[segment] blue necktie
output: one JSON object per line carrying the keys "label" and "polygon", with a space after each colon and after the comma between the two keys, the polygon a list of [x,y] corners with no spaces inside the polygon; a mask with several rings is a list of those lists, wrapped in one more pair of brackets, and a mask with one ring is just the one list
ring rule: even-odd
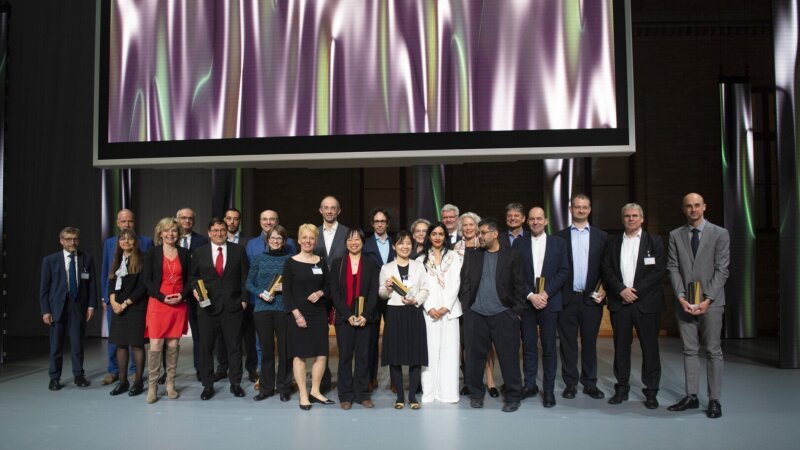
{"label": "blue necktie", "polygon": [[699,231],[696,227],[690,231],[692,232],[691,245],[693,256],[697,256],[696,255],[699,245]]}
{"label": "blue necktie", "polygon": [[68,271],[69,273],[68,277],[69,293],[70,299],[74,301],[77,299],[78,291],[78,283],[76,273],[75,254],[70,254],[69,259],[70,260],[69,265]]}

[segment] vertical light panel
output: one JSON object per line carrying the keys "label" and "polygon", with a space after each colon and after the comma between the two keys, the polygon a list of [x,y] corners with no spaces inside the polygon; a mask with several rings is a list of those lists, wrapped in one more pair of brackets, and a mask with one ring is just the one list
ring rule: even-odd
{"label": "vertical light panel", "polygon": [[569,213],[568,208],[570,199],[572,192],[572,184],[574,163],[573,159],[546,159],[544,162],[544,208],[549,221],[547,228],[547,232],[551,234],[566,228],[569,223]]}
{"label": "vertical light panel", "polygon": [[720,93],[721,135],[724,205],[724,226],[731,234],[729,275],[726,285],[725,338],[751,338],[756,336],[754,285],[755,273],[755,236],[753,222],[754,164],[750,84],[745,79],[726,79],[719,82]]}
{"label": "vertical light panel", "polygon": [[782,368],[800,368],[800,285],[800,179],[798,160],[798,122],[800,115],[798,109],[798,42],[800,21],[798,15],[798,0],[773,0],[773,28],[775,63],[777,147],[779,175],[779,236],[780,258],[780,346],[779,363]]}
{"label": "vertical light panel", "polygon": [[445,205],[444,198],[444,165],[428,165],[424,166],[414,166],[415,218],[424,218],[435,221],[441,220],[440,215],[441,207]]}

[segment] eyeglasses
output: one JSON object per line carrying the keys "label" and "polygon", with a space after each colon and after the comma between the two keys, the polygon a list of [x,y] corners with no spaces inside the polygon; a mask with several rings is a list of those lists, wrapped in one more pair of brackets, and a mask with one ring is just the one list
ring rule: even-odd
{"label": "eyeglasses", "polygon": [[283,237],[281,236],[270,236],[268,239],[271,241],[283,241]]}
{"label": "eyeglasses", "polygon": [[78,242],[80,239],[77,237],[73,238],[63,238],[61,239],[67,242]]}
{"label": "eyeglasses", "polygon": [[228,231],[224,228],[213,228],[208,231],[211,233],[225,233]]}

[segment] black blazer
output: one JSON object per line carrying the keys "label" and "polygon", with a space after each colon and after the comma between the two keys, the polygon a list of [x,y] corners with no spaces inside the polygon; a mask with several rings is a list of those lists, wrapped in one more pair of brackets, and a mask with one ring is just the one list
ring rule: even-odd
{"label": "black blazer", "polygon": [[[545,291],[549,297],[545,311],[560,311],[562,307],[562,289],[568,273],[566,248],[562,238],[551,235],[546,235],[546,246],[541,275],[545,280]],[[532,235],[528,234],[515,239],[512,248],[518,251],[521,255],[526,284],[526,295],[535,291],[535,276],[533,268],[533,258],[531,246]],[[526,302],[527,307],[534,308],[530,302]]]}
{"label": "black blazer", "polygon": [[[590,226],[588,263],[586,280],[583,301],[585,305],[592,306],[597,306],[602,305],[594,301],[591,296],[598,282],[601,278],[600,267],[604,253],[608,237],[606,232],[594,226]],[[564,296],[563,301],[564,306],[568,305],[572,297],[574,278],[574,269],[573,254],[571,238],[571,229],[568,227],[556,233],[565,241],[568,260],[568,275],[563,287]]]}
{"label": "black blazer", "polygon": [[[500,247],[496,271],[496,284],[497,294],[504,306],[513,310],[516,314],[521,315],[525,309],[527,292],[522,269],[522,261],[519,252],[510,248]],[[475,301],[480,283],[482,274],[485,249],[481,249],[466,253],[461,272],[461,284],[459,290],[459,299],[465,314]]]}
{"label": "black blazer", "polygon": [[245,287],[249,268],[248,259],[242,246],[227,241],[227,258],[222,277],[218,275],[215,266],[215,262],[211,254],[211,244],[207,244],[194,250],[191,257],[190,282],[190,289],[194,289],[198,279],[203,279],[211,304],[205,308],[198,308],[198,314],[217,315],[224,311],[230,313],[242,311],[241,302],[249,303],[249,294]]}
{"label": "black blazer", "polygon": [[189,246],[189,252],[204,245],[208,244],[208,238],[194,231],[190,233],[191,240]]}
{"label": "black blazer", "polygon": [[[498,232],[498,239],[500,242],[501,246],[508,248],[512,248],[512,244],[508,235],[508,230],[506,229]],[[521,235],[516,238],[514,242],[526,236],[530,236],[530,232],[523,227]]]}
{"label": "black blazer", "polygon": [[136,307],[141,303],[143,304],[147,297],[147,288],[144,282],[143,271],[135,274],[129,274],[122,278],[122,283],[121,288],[118,292],[115,290],[116,282],[116,278],[108,281],[108,289],[109,295],[116,293],[117,295],[116,300],[119,304],[130,298]]}
{"label": "black blazer", "polygon": [[[633,288],[637,291],[638,300],[632,304],[643,313],[657,313],[664,309],[665,305],[661,283],[666,271],[666,260],[663,243],[659,236],[642,231]],[[606,284],[609,311],[616,312],[625,306],[620,296],[621,291],[625,289],[622,279],[620,257],[623,235],[619,234],[609,238],[603,259],[602,268],[603,278]],[[655,257],[655,264],[645,265],[645,257]]]}
{"label": "black blazer", "polygon": [[[373,232],[373,234],[365,238],[366,241],[363,246],[362,255],[367,256],[368,260],[372,262],[380,269],[384,264],[381,258],[380,252],[377,245],[376,239]],[[391,236],[386,235],[389,242],[389,249],[387,263],[392,261],[396,258],[396,253],[392,245],[393,240],[392,240]]]}
{"label": "black blazer", "polygon": [[[144,256],[143,277],[147,293],[151,297],[163,302],[166,295],[161,292],[160,288],[163,278],[163,261],[164,255],[162,246],[152,246]],[[189,297],[191,291],[190,284],[188,283],[190,264],[190,255],[189,251],[181,247],[177,247],[178,253],[178,257],[181,267],[183,282],[183,288],[181,293],[186,302],[192,301],[193,297]]]}
{"label": "black blazer", "polygon": [[[332,297],[333,304],[336,310],[335,324],[340,324],[344,322],[351,316],[355,314],[355,304],[351,307],[347,307],[347,271],[350,267],[346,267],[346,257],[340,257],[333,261],[328,279],[329,287],[328,291]],[[377,318],[376,310],[378,302],[379,277],[380,269],[362,253],[360,294],[365,297],[363,316],[369,321],[373,321]]]}

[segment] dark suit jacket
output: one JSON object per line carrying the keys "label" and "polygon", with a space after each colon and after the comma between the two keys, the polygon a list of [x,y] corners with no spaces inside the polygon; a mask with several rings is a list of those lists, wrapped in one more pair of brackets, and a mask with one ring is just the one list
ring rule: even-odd
{"label": "dark suit jacket", "polygon": [[[162,246],[154,246],[144,255],[143,278],[148,295],[160,301],[164,301],[165,295],[160,290],[163,278],[163,261],[164,255]],[[182,247],[178,247],[178,258],[181,268],[184,287],[182,291],[183,298],[188,302],[193,300],[193,296],[190,298],[191,288],[188,282],[190,265],[190,252]]]}
{"label": "dark suit jacket", "polygon": [[315,254],[324,258],[328,263],[328,269],[330,269],[333,261],[337,258],[344,256],[347,252],[345,243],[347,234],[349,233],[349,228],[338,222],[338,224],[331,247],[330,255],[326,250],[323,233],[324,233],[322,224],[319,228],[319,233],[314,250]]}
{"label": "dark suit jacket", "polygon": [[[551,235],[546,235],[546,246],[541,275],[545,280],[545,291],[548,296],[548,302],[544,310],[549,311],[560,311],[562,307],[562,288],[569,272],[565,244],[561,238]],[[526,294],[534,292],[535,282],[535,276],[533,268],[533,258],[531,246],[532,236],[528,234],[520,237],[515,240],[512,248],[518,251],[522,257],[523,271],[525,275],[526,289]],[[532,307],[531,302],[526,303]]]}
{"label": "dark suit jacket", "polygon": [[249,303],[249,295],[246,286],[249,264],[244,248],[240,245],[227,242],[227,257],[222,277],[218,276],[215,266],[215,262],[211,254],[211,243],[198,248],[192,252],[190,275],[190,285],[193,289],[198,279],[203,280],[212,304],[205,308],[198,308],[198,314],[217,315],[224,311],[230,313],[242,311],[241,302]]}
{"label": "dark suit jacket", "polygon": [[[122,278],[122,285],[116,300],[119,304],[129,299],[131,299],[137,307],[139,303],[144,303],[147,298],[147,288],[144,282],[143,270],[141,272],[134,274],[129,274]],[[109,296],[115,293],[116,278],[112,280],[108,280],[108,287]]]}
{"label": "dark suit jacket", "polygon": [[[516,314],[521,315],[525,309],[527,292],[522,269],[522,262],[520,254],[516,250],[500,247],[496,270],[496,284],[497,294],[504,306],[513,310]],[[461,283],[459,291],[459,299],[465,314],[475,301],[480,283],[482,274],[485,249],[481,249],[466,253],[461,272]]]}
{"label": "dark suit jacket", "polygon": [[[189,252],[204,245],[208,244],[208,237],[198,233],[193,230],[190,234]],[[179,241],[180,244],[180,238]]]}
{"label": "dark suit jacket", "polygon": [[[370,236],[366,237],[366,241],[363,248],[362,253],[380,269],[384,264],[381,258],[380,251],[379,251],[374,233]],[[386,263],[393,261],[395,259],[396,255],[395,251],[392,245],[392,237],[387,235],[387,238],[389,242],[389,246],[388,259]]]}
{"label": "dark suit jacket", "polygon": [[[110,236],[103,242],[103,252],[100,276],[101,284],[101,297],[107,304],[108,300],[108,288],[107,281],[109,276],[115,253],[118,240],[118,236]],[[153,246],[153,241],[150,237],[143,235],[137,235],[139,248],[143,255]]]}
{"label": "dark suit jacket", "polygon": [[[500,242],[501,246],[508,248],[512,248],[512,244],[508,235],[508,229],[498,232],[498,238]],[[522,228],[522,234],[516,238],[514,242],[515,242],[522,238],[526,236],[530,236],[530,232]]]}
{"label": "dark suit jacket", "polygon": [[[53,316],[53,321],[58,321],[61,317],[68,298],[69,290],[63,250],[47,256],[42,261],[40,288],[40,306],[42,315],[49,313]],[[79,303],[81,311],[85,312],[89,307],[97,309],[97,289],[95,277],[95,268],[93,259],[90,255],[78,250],[75,264],[78,268],[78,293],[76,301]]]}
{"label": "dark suit jacket", "polygon": [[[598,305],[591,296],[598,282],[601,278],[600,267],[608,237],[606,232],[594,226],[589,226],[589,250],[587,272],[584,293],[584,304],[591,306]],[[563,287],[564,296],[563,299],[565,307],[572,297],[574,279],[574,268],[571,229],[567,227],[556,234],[565,241],[568,260],[568,275]]]}
{"label": "dark suit jacket", "polygon": [[[329,289],[336,312],[335,324],[344,323],[349,317],[355,314],[356,304],[351,307],[347,307],[347,269],[346,257],[336,258],[332,264],[328,279]],[[378,302],[379,275],[380,269],[362,253],[360,295],[365,297],[363,316],[371,321],[376,319],[376,310]]]}
{"label": "dark suit jacket", "polygon": [[[661,285],[662,279],[666,271],[666,260],[663,243],[659,236],[650,234],[642,230],[633,287],[637,292],[638,300],[631,304],[644,313],[657,313],[664,309],[663,291]],[[609,311],[618,312],[624,305],[620,296],[621,291],[625,289],[622,279],[620,260],[623,235],[619,234],[609,238],[603,259],[602,268],[603,277],[606,287]],[[645,258],[649,256],[655,258],[655,264],[645,265]]]}

